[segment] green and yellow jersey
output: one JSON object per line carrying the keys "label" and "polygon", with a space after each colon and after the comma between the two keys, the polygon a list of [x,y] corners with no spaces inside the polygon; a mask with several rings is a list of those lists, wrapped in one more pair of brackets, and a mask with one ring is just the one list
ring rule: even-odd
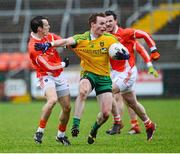
{"label": "green and yellow jersey", "polygon": [[89,31],[88,31],[83,34],[78,34],[73,36],[74,40],[76,41],[76,45],[72,48],[75,53],[80,57],[81,61],[81,65],[83,69],[83,71],[86,71],[91,72],[98,75],[106,76],[110,76],[110,70],[109,55],[108,51],[111,44],[116,43],[119,41],[112,35],[108,33],[105,33],[101,36],[94,40],[91,40]]}

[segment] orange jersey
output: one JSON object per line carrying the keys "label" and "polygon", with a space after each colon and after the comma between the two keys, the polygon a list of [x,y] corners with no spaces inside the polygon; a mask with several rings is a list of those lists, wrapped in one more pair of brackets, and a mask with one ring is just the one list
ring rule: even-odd
{"label": "orange jersey", "polygon": [[41,51],[36,51],[34,47],[35,43],[41,43],[52,42],[54,40],[61,39],[61,37],[56,35],[52,33],[49,33],[49,34],[41,39],[39,39],[35,38],[31,33],[30,39],[28,44],[28,48],[29,54],[32,64],[33,68],[35,69],[37,73],[37,77],[45,76],[51,74],[51,75],[56,77],[56,76],[60,75],[60,74],[63,70],[62,68],[57,70],[52,70],[48,69],[45,65],[43,65],[37,61],[38,57],[38,56],[42,56],[44,60],[49,64],[47,65],[56,66],[57,66],[61,64],[61,58],[58,53],[55,47],[51,47],[44,53]]}
{"label": "orange jersey", "polygon": [[137,38],[143,38],[146,42],[149,47],[150,48],[151,48],[155,47],[155,43],[150,36],[146,33],[140,30],[135,30],[131,28],[124,29],[119,27],[117,31],[114,35],[118,38],[119,42],[121,43],[129,50],[130,58],[129,60],[121,60],[121,62],[120,62],[117,60],[110,59],[110,61],[112,69],[117,71],[121,72],[125,71],[127,67],[131,67],[135,66],[135,51],[137,51],[143,59],[145,63],[147,63],[151,61],[149,55],[145,49],[141,44],[136,41]]}

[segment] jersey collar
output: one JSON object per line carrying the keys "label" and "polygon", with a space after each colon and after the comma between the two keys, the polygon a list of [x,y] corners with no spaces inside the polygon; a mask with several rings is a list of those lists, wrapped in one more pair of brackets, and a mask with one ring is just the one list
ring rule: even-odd
{"label": "jersey collar", "polygon": [[35,36],[33,32],[30,33],[32,34],[30,34],[32,38],[33,38],[40,41],[41,39]]}

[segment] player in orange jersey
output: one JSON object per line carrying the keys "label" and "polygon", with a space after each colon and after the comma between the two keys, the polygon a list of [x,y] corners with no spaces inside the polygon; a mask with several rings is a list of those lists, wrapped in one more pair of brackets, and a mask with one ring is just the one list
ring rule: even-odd
{"label": "player in orange jersey", "polygon": [[38,82],[38,86],[42,89],[45,97],[46,97],[47,101],[45,105],[43,106],[38,128],[34,136],[34,139],[36,143],[42,143],[42,139],[47,122],[51,114],[53,108],[57,102],[59,103],[62,108],[62,111],[59,118],[58,132],[56,137],[56,141],[60,142],[64,145],[70,145],[70,143],[68,139],[65,135],[66,127],[68,123],[71,109],[70,103],[70,99],[69,86],[66,79],[64,78],[63,73],[63,68],[68,66],[70,61],[66,57],[62,63],[61,58],[59,55],[55,47],[51,47],[46,51],[36,51],[34,48],[34,44],[37,43],[45,43],[51,41],[58,40],[56,39],[61,39],[61,37],[49,32],[50,26],[47,18],[46,18],[42,16],[35,16],[31,21],[31,29],[32,31],[30,35],[30,39],[28,45],[29,54],[33,67],[37,73]]}
{"label": "player in orange jersey", "polygon": [[[142,57],[148,68],[148,72],[156,77],[159,76],[157,72],[154,68],[152,64],[151,60],[157,60],[160,56],[159,52],[158,52],[154,42],[150,36],[147,33],[140,30],[135,30],[130,28],[124,29],[117,26],[117,18],[116,14],[112,11],[105,11],[107,21],[106,26],[107,24],[107,31],[111,33],[117,37],[120,43],[122,43],[129,50],[130,56],[130,60],[124,60],[120,63],[116,60],[110,59],[112,70],[111,75],[113,83],[113,92],[115,95],[116,100],[117,98],[117,104],[115,101],[113,104],[112,114],[114,115],[114,124],[112,128],[105,132],[112,135],[120,132],[120,130],[123,126],[120,116],[120,112],[123,100],[123,98],[129,107],[128,109],[131,119],[132,128],[129,130],[129,134],[135,134],[140,133],[140,128],[137,119],[137,114],[145,124],[147,135],[147,140],[151,140],[156,127],[156,125],[151,121],[146,112],[144,108],[137,100],[136,95],[134,90],[135,88],[135,84],[137,76],[137,69],[135,65],[135,50]],[[139,38],[143,38],[151,49],[151,59],[147,52],[142,45],[141,45],[135,40]],[[120,97],[119,92],[122,92]]]}

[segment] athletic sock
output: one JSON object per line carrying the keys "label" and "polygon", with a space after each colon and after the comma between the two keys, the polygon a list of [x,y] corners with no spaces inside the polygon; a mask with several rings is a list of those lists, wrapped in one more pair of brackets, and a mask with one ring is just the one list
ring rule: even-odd
{"label": "athletic sock", "polygon": [[147,129],[151,124],[153,122],[149,119],[145,121],[144,120],[144,124]]}
{"label": "athletic sock", "polygon": [[76,117],[74,117],[73,120],[73,126],[77,126],[79,128],[80,123],[80,119]]}
{"label": "athletic sock", "polygon": [[134,127],[139,126],[138,120],[137,119],[133,119],[132,121],[131,119],[131,126]]}
{"label": "athletic sock", "polygon": [[38,127],[37,131],[35,132],[40,132],[44,133],[44,128]]}
{"label": "athletic sock", "polygon": [[42,119],[41,119],[39,123],[39,128],[38,126],[37,132],[44,132],[45,126],[46,128],[47,121]]}
{"label": "athletic sock", "polygon": [[114,124],[120,124],[121,122],[121,120],[120,115],[114,115]]}
{"label": "athletic sock", "polygon": [[59,123],[58,129],[59,131],[64,132],[66,131],[66,125],[60,124]]}
{"label": "athletic sock", "polygon": [[59,124],[58,129],[57,137],[58,136],[59,137],[64,137],[65,136],[66,126],[68,125]]}
{"label": "athletic sock", "polygon": [[57,135],[59,137],[64,137],[65,136],[65,132],[61,132],[59,129]]}
{"label": "athletic sock", "polygon": [[44,128],[46,127],[47,121],[42,119],[41,119],[39,123],[39,127]]}
{"label": "athletic sock", "polygon": [[93,131],[96,131],[102,126],[100,125],[96,122],[95,122],[92,128]]}

